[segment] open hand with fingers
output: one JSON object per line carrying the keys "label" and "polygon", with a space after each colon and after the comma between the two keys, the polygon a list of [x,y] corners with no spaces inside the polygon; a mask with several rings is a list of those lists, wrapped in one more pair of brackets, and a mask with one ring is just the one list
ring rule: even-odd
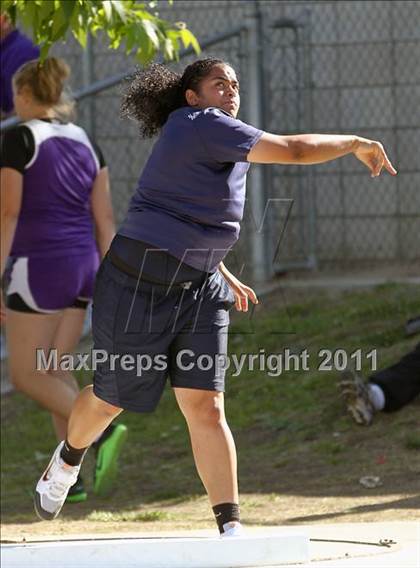
{"label": "open hand with fingers", "polygon": [[241,311],[248,312],[249,300],[254,304],[259,304],[258,299],[254,290],[248,286],[245,285],[229,271],[222,261],[219,266],[220,271],[233,292],[235,297],[235,306],[237,311]]}
{"label": "open hand with fingers", "polygon": [[358,137],[357,142],[357,146],[354,152],[355,156],[371,170],[371,177],[378,177],[384,167],[391,175],[396,175],[397,172],[391,163],[385,151],[383,146],[380,142]]}
{"label": "open hand with fingers", "polygon": [[258,299],[253,289],[245,285],[236,278],[235,277],[229,281],[229,284],[234,293],[235,297],[235,307],[237,311],[241,311],[248,312],[249,299],[253,304],[258,304]]}

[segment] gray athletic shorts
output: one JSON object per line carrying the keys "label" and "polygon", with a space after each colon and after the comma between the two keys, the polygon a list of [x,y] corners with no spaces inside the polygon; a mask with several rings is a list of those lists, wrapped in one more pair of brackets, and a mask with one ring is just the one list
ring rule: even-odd
{"label": "gray athletic shorts", "polygon": [[98,271],[93,302],[93,329],[95,365],[94,380],[94,392],[97,397],[118,407],[137,412],[152,412],[159,402],[168,376],[172,386],[213,391],[224,391],[229,311],[235,301],[233,292],[219,271],[198,280],[171,286],[139,280],[115,267],[106,257]]}

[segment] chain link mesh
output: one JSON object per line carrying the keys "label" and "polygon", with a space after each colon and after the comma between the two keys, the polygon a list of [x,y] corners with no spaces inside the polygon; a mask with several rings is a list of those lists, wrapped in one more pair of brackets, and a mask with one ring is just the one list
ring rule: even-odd
{"label": "chain link mesh", "polygon": [[[285,134],[313,131],[323,133],[352,133],[382,140],[399,173],[395,180],[386,174],[377,180],[371,180],[364,167],[351,157],[308,168],[299,166],[269,166],[264,168],[265,199],[293,199],[292,211],[280,249],[281,265],[306,263],[313,254],[321,266],[382,261],[401,261],[420,258],[420,2],[359,1],[281,1],[262,1],[258,4],[262,18],[262,23],[263,109],[265,130]],[[95,138],[103,150],[110,168],[117,219],[121,221],[153,142],[139,139],[136,125],[119,119],[120,87],[115,87],[79,104],[80,122],[85,123],[91,107]],[[228,31],[241,24],[245,25],[255,13],[257,4],[250,1],[213,1],[177,1],[171,6],[159,1],[159,15],[172,21],[185,21],[200,40]],[[242,102],[241,119],[247,121],[249,81],[248,49],[257,49],[239,35],[216,45],[202,53],[228,59],[237,71],[241,82]],[[93,44],[91,81],[101,79],[131,68],[136,62],[122,53],[110,51],[99,38]],[[287,216],[287,203],[269,202],[269,246],[273,252]],[[83,56],[72,40],[54,50],[66,58],[73,68],[75,89],[83,84]],[[249,246],[252,214],[246,212],[239,252]],[[191,56],[172,66],[180,70],[195,57]],[[275,24],[283,19],[283,28]]]}

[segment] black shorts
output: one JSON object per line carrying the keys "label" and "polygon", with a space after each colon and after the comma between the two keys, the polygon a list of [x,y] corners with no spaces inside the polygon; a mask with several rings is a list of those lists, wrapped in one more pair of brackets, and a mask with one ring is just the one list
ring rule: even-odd
{"label": "black shorts", "polygon": [[168,376],[172,386],[213,391],[224,391],[225,369],[229,320],[229,310],[235,303],[234,294],[219,271],[196,280],[171,286],[140,280],[123,272],[106,257],[98,272],[93,300],[94,378],[94,392],[97,397],[118,407],[137,412],[152,412],[159,402]]}

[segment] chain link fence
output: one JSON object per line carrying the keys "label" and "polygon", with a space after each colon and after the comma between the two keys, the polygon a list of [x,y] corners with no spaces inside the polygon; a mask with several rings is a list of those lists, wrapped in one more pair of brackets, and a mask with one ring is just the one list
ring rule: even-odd
{"label": "chain link fence", "polygon": [[[237,71],[241,82],[242,106],[239,118],[253,122],[253,105],[261,105],[260,127],[271,132],[290,134],[301,132],[352,133],[382,140],[399,172],[396,178],[386,175],[372,181],[364,167],[351,156],[318,166],[264,166],[260,191],[266,204],[262,220],[248,202],[237,257],[244,260],[255,231],[261,232],[266,256],[270,263],[277,249],[279,253],[271,267],[273,271],[297,267],[350,267],[386,263],[415,262],[420,253],[420,2],[359,1],[281,1],[180,1],[169,6],[164,2],[159,3],[160,16],[174,21],[185,20],[200,40],[257,21],[258,35],[254,45],[245,31],[204,50],[203,56],[214,55],[228,59]],[[136,126],[119,118],[120,89],[117,85],[79,104],[80,121],[90,129],[103,150],[109,164],[117,219],[121,221],[153,142],[139,139]],[[129,69],[136,63],[122,53],[107,50],[99,39],[94,41],[89,55],[84,54],[71,42],[54,50],[65,57],[73,67],[75,88]],[[249,99],[255,78],[248,61],[257,53],[261,81],[260,100]],[[255,191],[255,175],[250,174],[249,192]],[[173,67],[180,69],[194,57],[188,57]]]}

